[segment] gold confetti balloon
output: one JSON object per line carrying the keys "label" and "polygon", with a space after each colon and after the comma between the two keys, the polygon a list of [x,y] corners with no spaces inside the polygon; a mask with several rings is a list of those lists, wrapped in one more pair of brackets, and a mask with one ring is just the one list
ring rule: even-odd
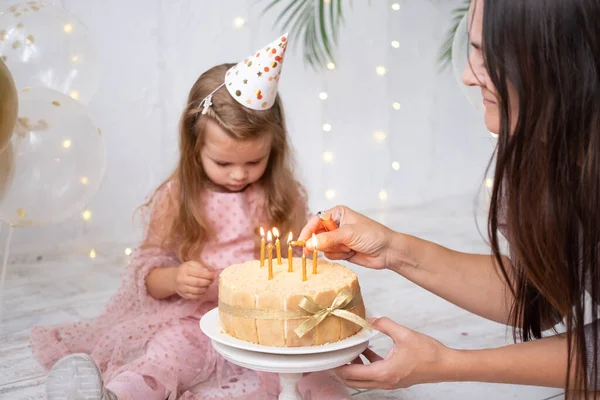
{"label": "gold confetti balloon", "polygon": [[98,190],[104,174],[106,158],[104,138],[99,128],[90,116],[87,107],[63,93],[43,87],[35,87],[18,92],[19,111],[12,137],[5,150],[0,155],[0,220],[16,226],[41,226],[56,223],[82,212]]}
{"label": "gold confetti balloon", "polygon": [[73,15],[60,7],[43,2],[29,1],[0,11],[0,57],[12,72],[18,90],[27,87],[43,86],[57,90],[85,104],[89,102],[99,85],[100,73],[97,52],[85,25]]}
{"label": "gold confetti balloon", "polygon": [[14,81],[8,68],[1,59],[0,61],[0,152],[4,150],[11,138],[17,115],[18,107],[18,99]]}

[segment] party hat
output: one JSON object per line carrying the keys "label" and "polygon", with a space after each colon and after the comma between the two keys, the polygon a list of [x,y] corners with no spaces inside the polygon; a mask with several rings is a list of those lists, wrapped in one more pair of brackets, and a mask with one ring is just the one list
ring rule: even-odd
{"label": "party hat", "polygon": [[[227,71],[225,78],[224,85],[234,99],[244,106],[254,110],[265,110],[270,108],[274,105],[278,90],[278,85],[287,44],[287,33],[260,49]],[[201,102],[204,107],[204,113],[212,104],[212,96],[222,85],[221,85]]]}

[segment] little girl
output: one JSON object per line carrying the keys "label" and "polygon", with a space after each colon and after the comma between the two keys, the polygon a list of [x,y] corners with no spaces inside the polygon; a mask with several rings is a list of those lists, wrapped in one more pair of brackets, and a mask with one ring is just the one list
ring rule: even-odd
{"label": "little girl", "polygon": [[[199,318],[217,305],[217,279],[221,270],[229,265],[257,258],[257,228],[276,226],[282,231],[299,233],[307,218],[305,191],[294,177],[282,105],[277,89],[287,38],[283,36],[236,65],[218,65],[202,74],[192,88],[180,124],[180,158],[178,166],[170,178],[158,187],[150,200],[143,208],[147,223],[145,236],[122,276],[123,282],[120,289],[109,301],[105,313],[95,319],[56,327],[33,327],[30,345],[37,360],[47,368],[53,366],[46,381],[47,399],[143,400],[186,399],[271,399],[279,393],[278,375],[248,371],[230,364],[217,354],[199,327]],[[316,373],[301,378],[300,389],[306,398],[349,399],[347,391],[328,373]]]}

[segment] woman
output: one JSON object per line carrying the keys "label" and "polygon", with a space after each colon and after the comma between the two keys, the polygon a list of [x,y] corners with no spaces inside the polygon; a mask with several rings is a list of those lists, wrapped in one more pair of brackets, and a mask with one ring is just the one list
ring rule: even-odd
{"label": "woman", "polygon": [[[302,232],[301,239],[308,238],[314,232],[318,233],[319,248],[331,259],[344,259],[374,269],[392,269],[424,288],[478,315],[513,326],[520,343],[496,349],[462,351],[450,349],[432,339],[383,318],[374,322],[375,328],[392,337],[396,345],[385,359],[368,350],[364,355],[372,362],[368,365],[353,364],[339,368],[338,374],[349,386],[361,388],[396,388],[422,383],[446,381],[479,381],[560,387],[591,393],[598,385],[598,326],[584,323],[584,295],[587,290],[594,306],[587,310],[592,320],[597,320],[600,226],[600,0],[473,0],[469,13],[470,61],[462,79],[466,85],[480,86],[486,109],[485,121],[489,130],[499,134],[488,227],[492,256],[459,253],[420,239],[395,232],[345,207],[337,207],[329,211],[340,228],[327,233],[319,218],[312,219]],[[543,331],[563,320],[567,333],[540,339]],[[505,236],[509,244],[510,258],[500,254],[498,232]]]}

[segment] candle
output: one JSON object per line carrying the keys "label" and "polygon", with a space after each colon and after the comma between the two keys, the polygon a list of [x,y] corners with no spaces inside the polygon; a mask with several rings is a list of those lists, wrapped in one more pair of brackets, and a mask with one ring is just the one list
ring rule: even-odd
{"label": "candle", "polygon": [[293,255],[292,242],[293,236],[291,231],[288,236],[288,272],[293,272]]}
{"label": "candle", "polygon": [[282,264],[281,251],[279,235],[279,230],[278,232],[277,228],[273,228],[273,235],[274,235],[276,239],[275,241],[275,245],[277,257],[278,266]]}
{"label": "candle", "polygon": [[260,229],[261,240],[260,257],[260,267],[263,267],[265,263],[265,233],[263,228],[261,226]]}
{"label": "candle", "polygon": [[268,268],[268,279],[271,280],[273,279],[273,273],[272,252],[273,247],[272,240],[272,236],[270,231],[268,232],[267,241],[268,241],[267,248]]}
{"label": "candle", "polygon": [[317,268],[318,254],[317,245],[318,245],[316,236],[313,232],[312,238],[312,242],[314,250],[313,251],[312,270],[312,274],[317,274]]}
{"label": "candle", "polygon": [[304,247],[306,243],[307,242],[303,240],[299,240],[297,241],[292,241],[289,243],[293,246],[299,246]]}
{"label": "candle", "polygon": [[306,256],[303,251],[302,256],[302,281],[306,281],[307,280],[306,265]]}

